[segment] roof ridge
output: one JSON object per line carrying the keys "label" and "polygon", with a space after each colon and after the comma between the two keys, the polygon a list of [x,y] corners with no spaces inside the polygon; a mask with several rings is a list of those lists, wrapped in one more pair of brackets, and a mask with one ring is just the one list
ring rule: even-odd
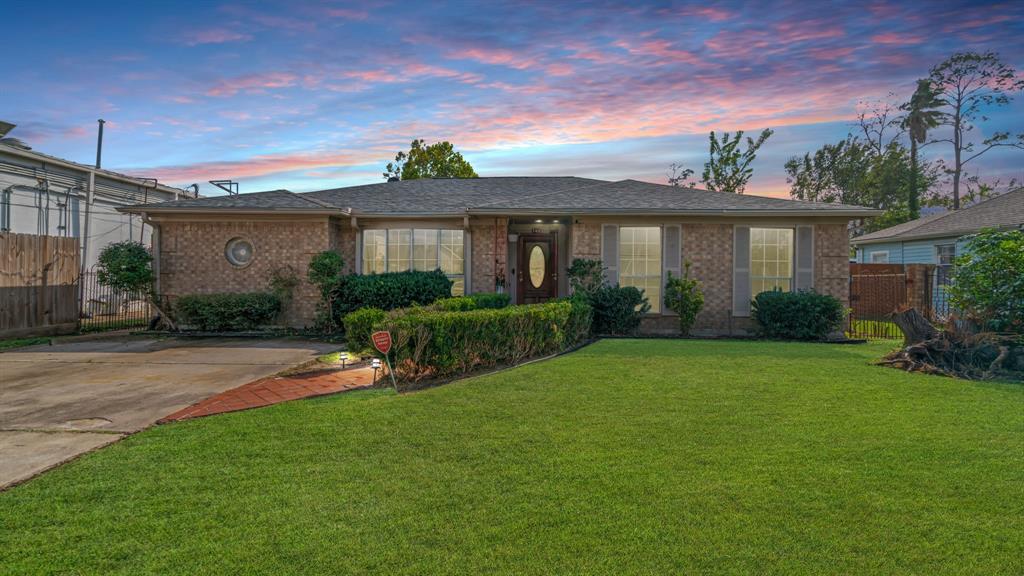
{"label": "roof ridge", "polygon": [[[596,183],[590,184],[573,188],[562,189],[555,191],[517,197],[520,199],[528,199],[535,198],[579,190],[582,189],[611,184],[624,181],[606,181],[600,180]],[[474,208],[482,208],[492,204],[501,203],[504,199],[491,202],[480,204]],[[472,210],[473,208],[467,207],[467,210]],[[578,177],[569,177],[572,178],[580,178]]]}
{"label": "roof ridge", "polygon": [[[340,208],[312,198],[306,197],[299,193],[293,192],[289,190],[282,189],[281,191],[283,191],[291,195],[311,203],[320,207],[330,209],[345,210],[345,208]],[[348,209],[350,212],[351,210],[349,207]]]}

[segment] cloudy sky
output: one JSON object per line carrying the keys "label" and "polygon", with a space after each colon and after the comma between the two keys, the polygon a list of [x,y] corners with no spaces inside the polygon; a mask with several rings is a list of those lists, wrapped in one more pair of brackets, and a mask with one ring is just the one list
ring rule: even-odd
{"label": "cloudy sky", "polygon": [[[957,50],[995,50],[1018,69],[1024,68],[1024,3],[844,3],[816,2],[688,3],[430,2],[177,2],[6,2],[5,35],[0,118],[20,125],[14,133],[41,151],[85,163],[94,160],[96,118],[107,119],[103,166],[179,186],[199,182],[205,195],[219,192],[205,181],[233,177],[245,192],[284,187],[296,191],[380,181],[383,165],[414,138],[453,141],[481,175],[570,175],[665,182],[668,164],[679,161],[698,168],[707,157],[707,131],[776,129],[759,156],[749,193],[786,196],[784,160],[846,136],[861,100],[906,96],[930,67]],[[995,151],[971,169],[985,177],[1024,177],[1024,152]],[[977,138],[997,129],[1024,130],[1024,97],[994,112]],[[950,151],[933,145],[930,156],[948,156]]]}

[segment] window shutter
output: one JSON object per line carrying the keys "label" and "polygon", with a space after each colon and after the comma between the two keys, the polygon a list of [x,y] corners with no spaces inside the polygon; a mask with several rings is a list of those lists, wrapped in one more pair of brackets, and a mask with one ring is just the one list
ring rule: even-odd
{"label": "window shutter", "polygon": [[[473,293],[474,289],[472,285],[472,237],[470,229],[466,228],[463,233],[464,261],[464,293],[469,294]],[[505,290],[509,290],[509,286],[506,286]],[[508,280],[507,284],[512,283]]]}
{"label": "window shutter", "polygon": [[618,284],[619,270],[619,258],[618,254],[619,250],[618,226],[606,224],[602,226],[602,236],[601,259],[605,269],[605,279],[607,283],[614,286]]}
{"label": "window shutter", "polygon": [[814,287],[813,268],[814,258],[813,254],[814,246],[814,230],[813,226],[799,226],[796,228],[795,267],[795,286],[796,290],[812,290]]}
{"label": "window shutter", "polygon": [[[663,264],[662,293],[665,294],[664,286],[667,281],[669,272],[676,277],[681,276],[682,272],[681,237],[681,225],[667,225],[664,227],[663,248],[663,256],[662,260]],[[663,300],[662,314],[674,314],[665,306]]]}
{"label": "window shutter", "polygon": [[733,285],[733,315],[737,317],[749,317],[751,309],[750,249],[750,226],[734,226]]}

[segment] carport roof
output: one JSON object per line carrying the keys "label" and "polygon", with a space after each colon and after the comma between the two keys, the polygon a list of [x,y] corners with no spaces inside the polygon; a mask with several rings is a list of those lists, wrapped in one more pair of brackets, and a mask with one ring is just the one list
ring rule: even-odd
{"label": "carport roof", "polygon": [[491,177],[466,179],[425,179],[389,182],[299,193],[282,190],[139,205],[122,209],[129,212],[304,212],[375,216],[434,216],[545,214],[784,214],[851,216],[862,217],[877,214],[876,210],[856,206],[806,202],[749,195],[730,194],[630,180],[613,182],[579,177]]}

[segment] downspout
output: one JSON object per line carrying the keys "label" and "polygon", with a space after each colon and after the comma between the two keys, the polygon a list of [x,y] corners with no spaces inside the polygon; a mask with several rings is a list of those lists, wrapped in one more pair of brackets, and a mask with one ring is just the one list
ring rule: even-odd
{"label": "downspout", "polygon": [[151,225],[152,230],[152,266],[154,277],[153,291],[155,299],[161,294],[160,287],[160,265],[161,243],[161,230],[159,224],[150,219],[144,211],[141,216],[143,223]]}

